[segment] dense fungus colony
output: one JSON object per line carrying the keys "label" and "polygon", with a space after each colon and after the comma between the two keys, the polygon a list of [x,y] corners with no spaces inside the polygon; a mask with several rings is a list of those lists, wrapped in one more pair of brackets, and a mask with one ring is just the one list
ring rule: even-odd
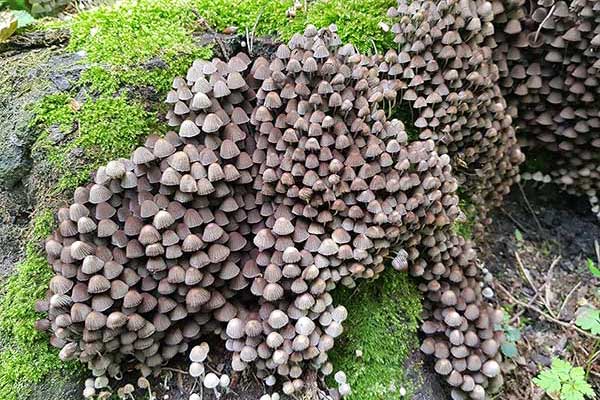
{"label": "dense fungus colony", "polygon": [[408,2],[400,0],[397,8],[391,8],[387,14],[398,21],[391,28],[400,52],[390,51],[386,54],[386,73],[403,81],[398,101],[408,102],[415,114],[414,124],[420,131],[420,139],[434,139],[438,152],[449,154],[462,191],[477,205],[481,222],[488,223],[485,212],[494,206],[498,205],[518,175],[518,165],[524,158],[517,144],[511,118],[498,84],[499,71],[492,58],[494,28],[492,24],[494,17],[492,5],[489,1],[437,1],[421,0]]}
{"label": "dense fungus colony", "polygon": [[[498,377],[498,333],[493,330],[501,315],[482,300],[474,252],[464,240],[451,233],[451,224],[459,213],[456,180],[452,177],[449,155],[438,155],[433,140],[409,142],[401,121],[388,121],[382,106],[385,98],[391,102],[403,83],[387,74],[378,56],[366,57],[356,53],[351,45],[342,46],[334,29],[319,31],[309,25],[304,35],[295,35],[288,45],[280,45],[271,61],[239,54],[228,61],[196,61],[185,78],[176,78],[167,100],[172,106],[167,119],[179,132],[170,132],[163,138],[152,136],[126,160],[113,161],[98,170],[93,183],[76,191],[73,205],[59,211],[59,228],[45,246],[56,275],[50,282],[48,319],[39,322],[40,328],[51,328],[53,344],[61,348],[61,357],[85,361],[96,377],[117,376],[124,361],[134,360],[146,375],[208,334],[219,334],[232,354],[232,368],[239,372],[252,363],[260,377],[273,385],[276,376],[283,378],[283,391],[288,394],[301,390],[310,371],[333,372],[326,354],[342,331],[347,313],[343,306],[334,306],[329,292],[340,283],[352,287],[357,279],[377,276],[392,257],[394,267],[422,278],[421,290],[426,293],[425,352],[437,357],[436,368],[455,388],[456,397],[468,392],[475,399],[483,398],[488,379]],[[340,394],[349,393],[347,385],[340,385]]]}
{"label": "dense fungus colony", "polygon": [[[522,132],[520,138],[524,145],[534,150],[549,151],[556,162],[548,172],[553,180],[572,192],[588,194],[594,211],[600,217],[598,198],[600,191],[600,88],[600,2],[587,0],[561,1],[533,1],[515,0],[494,3],[497,47],[494,54],[502,78],[500,82],[511,112]],[[543,179],[542,174],[536,174],[536,180]]]}

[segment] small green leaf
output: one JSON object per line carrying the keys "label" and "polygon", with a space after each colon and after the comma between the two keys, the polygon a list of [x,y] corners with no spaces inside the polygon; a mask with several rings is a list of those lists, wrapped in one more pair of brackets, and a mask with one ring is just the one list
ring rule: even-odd
{"label": "small green leaf", "polygon": [[532,381],[548,394],[560,394],[560,400],[585,400],[585,397],[594,398],[594,392],[592,388],[585,378],[585,370],[581,367],[573,367],[569,362],[555,358],[552,362],[551,368],[543,371]]}
{"label": "small green leaf", "polygon": [[552,370],[544,370],[536,377],[533,380],[534,383],[548,393],[559,393],[561,389],[561,381],[558,379],[556,377]]}
{"label": "small green leaf", "polygon": [[595,394],[594,390],[590,384],[587,381],[583,380],[579,380],[573,383],[574,390],[575,389],[585,395],[593,398]]}
{"label": "small green leaf", "polygon": [[505,356],[509,358],[515,358],[519,354],[518,350],[516,346],[513,342],[505,341],[501,346],[501,350],[504,356]]}
{"label": "small green leaf", "polygon": [[523,241],[523,237],[522,234],[519,229],[515,229],[514,236],[515,234],[515,239],[519,242]]}
{"label": "small green leaf", "polygon": [[572,385],[564,385],[560,393],[560,399],[563,400],[584,400],[584,398],[583,394],[574,389]]}
{"label": "small green leaf", "polygon": [[551,370],[555,376],[556,376],[562,381],[568,381],[570,378],[570,374],[573,367],[569,362],[557,358],[553,358],[551,366]]}
{"label": "small green leaf", "polygon": [[512,326],[507,326],[505,330],[506,340],[508,341],[515,342],[521,339],[521,333],[519,329]]}
{"label": "small green leaf", "polygon": [[583,329],[591,332],[592,334],[596,335],[600,334],[600,310],[591,307],[587,307],[582,311],[580,312],[576,320],[576,325]]}
{"label": "small green leaf", "polygon": [[597,278],[600,278],[600,269],[591,258],[587,258],[586,262],[587,264],[587,266],[592,275]]}

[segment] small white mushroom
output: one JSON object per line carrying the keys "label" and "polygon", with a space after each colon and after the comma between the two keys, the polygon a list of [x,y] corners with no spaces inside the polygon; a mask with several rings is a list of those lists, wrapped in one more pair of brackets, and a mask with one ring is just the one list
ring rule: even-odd
{"label": "small white mushroom", "polygon": [[224,375],[221,375],[219,384],[222,388],[226,388],[229,387],[231,380],[230,382],[230,378],[227,374],[222,374]]}
{"label": "small white mushroom", "polygon": [[96,393],[94,387],[87,386],[83,391],[83,397],[87,399],[93,397],[95,394]]}
{"label": "small white mushroom", "polygon": [[334,378],[337,383],[341,385],[347,382],[347,378],[345,373],[343,371],[339,371],[335,373]]}
{"label": "small white mushroom", "polygon": [[107,387],[109,383],[109,381],[107,377],[103,375],[96,378],[94,382],[94,387],[97,389],[101,389]]}
{"label": "small white mushroom", "polygon": [[200,376],[204,373],[205,369],[203,364],[202,363],[192,362],[189,368],[189,372],[192,377],[196,378]]}
{"label": "small white mushroom", "polygon": [[265,378],[265,384],[268,386],[274,386],[276,383],[276,379],[274,375],[270,375]]}
{"label": "small white mushroom", "polygon": [[351,395],[351,389],[349,384],[345,383],[344,383],[340,385],[338,390],[339,394],[343,397],[348,396],[350,393]]}
{"label": "small white mushroom", "polygon": [[203,384],[206,388],[210,389],[214,389],[219,385],[220,381],[220,380],[217,376],[217,375],[211,372],[211,373],[206,374],[205,378],[204,376]]}
{"label": "small white mushroom", "polygon": [[205,342],[204,342],[199,345],[193,347],[190,353],[190,360],[193,362],[201,363],[205,361],[207,357],[209,350],[209,345]]}

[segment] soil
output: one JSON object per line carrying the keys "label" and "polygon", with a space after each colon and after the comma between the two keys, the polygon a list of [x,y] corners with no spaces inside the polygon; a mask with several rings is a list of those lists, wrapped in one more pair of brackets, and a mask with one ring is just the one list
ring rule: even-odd
{"label": "soil", "polygon": [[[559,357],[579,366],[585,366],[595,342],[567,325],[574,323],[580,305],[588,303],[598,306],[600,302],[600,280],[592,276],[586,264],[588,257],[598,263],[600,254],[596,254],[595,242],[600,240],[600,224],[595,216],[591,213],[589,203],[583,199],[567,195],[558,188],[551,185],[539,186],[528,184],[521,187],[515,186],[502,207],[494,212],[492,225],[488,227],[485,240],[481,248],[482,261],[497,279],[496,288],[498,299],[505,309],[511,326],[519,329],[522,337],[516,344],[519,351],[518,356],[505,362],[505,387],[498,399],[515,400],[535,400],[543,398],[543,392],[532,383],[532,378],[536,376],[542,368],[549,366],[553,357]],[[600,394],[600,364],[596,361],[590,370],[589,381]],[[532,307],[546,314],[549,318],[536,311]]]}

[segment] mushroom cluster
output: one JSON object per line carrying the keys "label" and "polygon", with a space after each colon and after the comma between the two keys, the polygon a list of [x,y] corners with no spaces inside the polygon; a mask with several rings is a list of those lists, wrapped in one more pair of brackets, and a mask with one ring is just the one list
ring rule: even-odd
{"label": "mushroom cluster", "polygon": [[[73,205],[58,211],[59,228],[46,243],[47,257],[55,272],[46,301],[39,302],[39,309],[48,310],[48,317],[37,325],[52,332],[52,344],[60,348],[63,359],[79,358],[97,377],[116,376],[125,362],[133,361],[146,376],[211,333],[221,337],[232,354],[231,368],[237,372],[252,366],[269,387],[279,380],[286,395],[303,389],[316,371],[327,375],[334,371],[327,354],[342,331],[347,309],[333,303],[330,291],[340,284],[352,287],[357,279],[377,277],[388,264],[422,279],[420,288],[426,295],[423,351],[436,357],[436,369],[454,388],[453,395],[482,399],[489,384],[499,381],[498,346],[502,336],[494,327],[502,315],[482,297],[481,276],[471,244],[452,233],[452,223],[460,213],[450,155],[438,153],[439,145],[432,139],[409,142],[402,122],[388,119],[383,105],[394,102],[404,83],[388,71],[390,57],[360,55],[351,45],[342,45],[334,27],[318,30],[309,24],[303,35],[295,34],[288,44],[280,45],[270,60],[239,54],[228,60],[195,61],[184,78],[176,78],[167,97],[169,125],[177,130],[162,137],[152,136],[127,159],[112,161],[97,171],[93,183],[76,190]],[[204,348],[194,346],[190,355],[195,376],[203,374]],[[349,382],[341,382],[338,394],[350,393]]]}
{"label": "mushroom cluster", "polygon": [[494,2],[497,47],[494,54],[501,78],[500,83],[510,111],[521,130],[521,141],[533,151],[548,151],[557,162],[549,172],[555,182],[565,187],[570,191],[588,195],[595,213],[600,217],[600,209],[597,196],[600,191],[600,79],[600,2],[585,0],[563,1],[534,1],[514,0],[506,2]]}
{"label": "mushroom cluster", "polygon": [[[124,359],[135,358],[146,374],[188,348],[188,343],[207,333],[220,333],[222,325],[238,315],[240,302],[245,301],[243,291],[250,283],[240,269],[257,255],[252,246],[254,224],[262,220],[252,185],[256,169],[251,156],[255,147],[253,136],[249,134],[247,111],[251,111],[249,103],[239,102],[239,107],[220,107],[220,80],[208,104],[192,102],[191,107],[198,109],[210,106],[215,112],[202,115],[202,131],[191,120],[183,121],[178,133],[170,132],[162,138],[153,135],[127,159],[112,161],[97,170],[92,184],[75,190],[74,203],[58,212],[59,228],[45,245],[49,261],[57,275],[50,280],[49,320],[41,323],[51,327],[53,344],[61,348],[62,359],[78,358],[87,363],[95,376],[116,375]],[[229,78],[228,99],[249,97],[244,80],[232,82],[236,74],[222,71],[227,64],[214,61],[209,67],[220,68],[223,79]],[[245,68],[251,60],[237,56],[230,63],[234,69]],[[183,98],[187,95],[181,89],[178,94]]]}
{"label": "mushroom cluster", "polygon": [[415,112],[414,124],[420,131],[419,138],[424,139],[434,139],[438,153],[449,154],[462,190],[478,208],[480,220],[483,224],[491,222],[485,215],[487,211],[498,204],[518,177],[518,166],[524,159],[516,140],[511,117],[507,111],[507,106],[498,85],[499,71],[491,56],[494,45],[494,11],[490,2],[481,0],[474,1],[426,0],[409,1],[399,0],[398,6],[390,9],[387,15],[398,21],[391,27],[399,51],[389,51],[382,66],[387,75],[400,80],[399,101],[407,102]]}

